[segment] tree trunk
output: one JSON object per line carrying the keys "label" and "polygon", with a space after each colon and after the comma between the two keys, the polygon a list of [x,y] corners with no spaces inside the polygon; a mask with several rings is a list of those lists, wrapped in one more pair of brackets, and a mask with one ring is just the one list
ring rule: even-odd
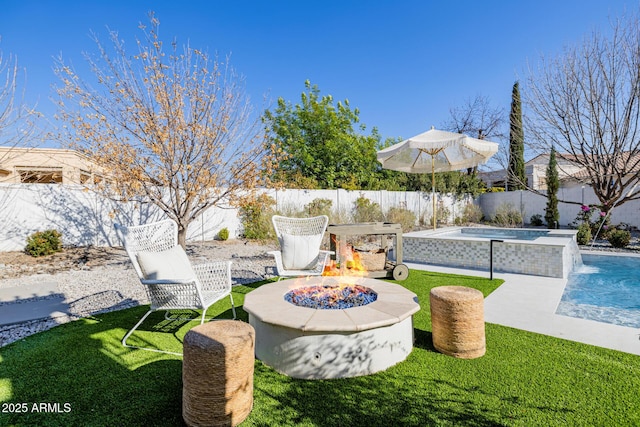
{"label": "tree trunk", "polygon": [[178,244],[184,248],[185,250],[186,248],[186,237],[187,227],[179,224],[178,227]]}

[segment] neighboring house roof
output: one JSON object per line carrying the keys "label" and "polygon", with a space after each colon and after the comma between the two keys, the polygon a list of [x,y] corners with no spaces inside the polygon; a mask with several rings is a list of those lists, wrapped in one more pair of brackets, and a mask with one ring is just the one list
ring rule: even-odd
{"label": "neighboring house roof", "polygon": [[[619,170],[626,169],[626,173],[634,173],[640,171],[640,153],[623,152],[619,154],[616,158],[614,169]],[[590,178],[587,168],[581,168],[580,170],[572,174],[567,178],[571,178],[581,182],[587,182]],[[574,162],[574,164],[579,165],[579,159],[583,156],[578,156],[570,154],[562,154],[563,158],[570,162]]]}
{"label": "neighboring house roof", "polygon": [[89,158],[75,150],[51,148],[5,147],[0,147],[0,183],[49,183],[72,184],[82,184],[94,182],[101,179],[102,169],[92,162]]}
{"label": "neighboring house roof", "polygon": [[[568,153],[557,153],[557,159],[560,182],[576,181],[582,183],[588,183],[590,179],[589,173],[580,163],[580,156],[573,155]],[[525,163],[525,168],[529,185],[536,189],[545,189],[546,185],[544,177],[540,176],[546,168],[548,164],[549,156],[548,152],[536,156]],[[617,157],[616,164],[616,169],[629,168],[629,173],[640,171],[640,153],[636,153],[626,152]],[[503,185],[506,178],[506,170],[502,169],[497,171],[481,172],[480,176],[486,183],[493,184]],[[631,169],[628,164],[632,164]]]}

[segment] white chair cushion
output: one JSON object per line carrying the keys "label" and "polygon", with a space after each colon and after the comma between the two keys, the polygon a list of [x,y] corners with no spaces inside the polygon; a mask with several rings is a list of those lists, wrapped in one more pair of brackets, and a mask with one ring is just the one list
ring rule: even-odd
{"label": "white chair cushion", "polygon": [[300,270],[315,269],[322,239],[322,235],[304,236],[298,236],[287,234],[282,234],[282,246],[281,248],[283,264],[286,269]]}
{"label": "white chair cushion", "polygon": [[179,245],[168,250],[157,252],[138,252],[137,257],[138,263],[145,279],[156,280],[192,280],[196,277],[186,253],[182,247]]}

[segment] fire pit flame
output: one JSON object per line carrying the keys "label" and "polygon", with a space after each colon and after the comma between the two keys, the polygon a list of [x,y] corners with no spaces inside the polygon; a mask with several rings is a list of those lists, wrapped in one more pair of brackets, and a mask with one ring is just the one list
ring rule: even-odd
{"label": "fire pit flame", "polygon": [[295,288],[285,294],[284,299],[292,304],[303,307],[318,309],[344,309],[366,305],[377,300],[377,293],[366,286],[350,284],[337,286],[321,285]]}
{"label": "fire pit flame", "polygon": [[377,300],[377,293],[368,287],[359,284],[367,274],[367,269],[360,257],[351,247],[347,247],[340,257],[342,264],[342,269],[335,261],[331,261],[325,268],[320,283],[316,285],[305,286],[303,282],[310,280],[318,280],[310,278],[296,280],[295,285],[283,298],[288,302],[297,306],[316,309],[344,309],[366,305]]}
{"label": "fire pit flame", "polygon": [[363,278],[367,276],[368,270],[359,253],[354,250],[352,246],[347,245],[341,253],[339,257],[344,264],[342,268],[335,260],[331,260],[325,268],[321,276],[346,276]]}

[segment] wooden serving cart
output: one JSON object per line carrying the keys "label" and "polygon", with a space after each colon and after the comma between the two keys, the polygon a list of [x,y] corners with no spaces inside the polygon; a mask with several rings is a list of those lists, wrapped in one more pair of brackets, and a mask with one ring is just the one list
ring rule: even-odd
{"label": "wooden serving cart", "polygon": [[[377,257],[382,256],[385,258],[380,262],[375,262],[377,268],[373,269],[367,269],[365,276],[372,278],[392,278],[395,280],[404,280],[408,276],[409,270],[407,266],[402,263],[402,230],[400,224],[379,222],[373,222],[369,223],[343,224],[338,225],[332,224],[326,228],[330,235],[330,243],[331,249],[335,254],[331,257],[335,260],[341,271],[345,271],[348,267],[346,260],[340,258],[349,251],[347,240],[347,236],[374,236],[380,238],[380,249],[383,251],[371,255]],[[395,244],[394,248],[395,261],[391,261],[387,258],[391,239],[395,236]]]}

